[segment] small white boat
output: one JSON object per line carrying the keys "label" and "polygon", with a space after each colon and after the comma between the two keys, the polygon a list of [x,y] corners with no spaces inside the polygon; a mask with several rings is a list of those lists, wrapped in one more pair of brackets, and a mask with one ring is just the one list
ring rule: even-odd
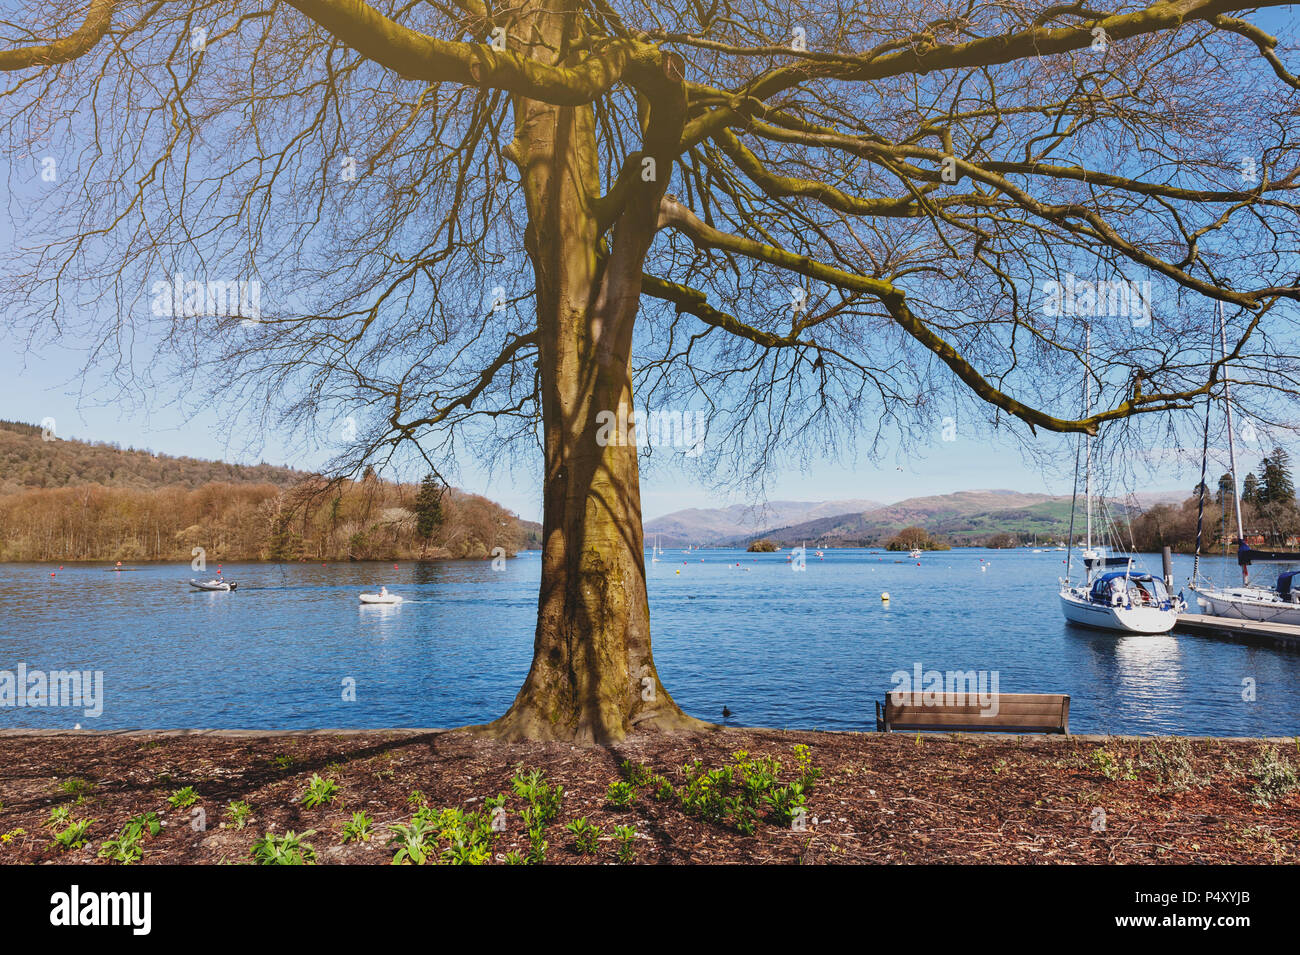
{"label": "small white boat", "polygon": [[909,557],[912,559],[918,559],[922,557],[922,551],[917,548],[913,548],[909,553]]}
{"label": "small white boat", "polygon": [[204,591],[227,592],[234,591],[237,587],[237,583],[233,582],[229,582],[215,578],[208,581],[203,582],[193,579],[189,581],[190,585],[196,589]]}
{"label": "small white boat", "polygon": [[358,596],[362,604],[383,604],[388,605],[401,603],[403,599],[400,595],[389,593],[385,587],[382,587],[378,593],[363,593]]}

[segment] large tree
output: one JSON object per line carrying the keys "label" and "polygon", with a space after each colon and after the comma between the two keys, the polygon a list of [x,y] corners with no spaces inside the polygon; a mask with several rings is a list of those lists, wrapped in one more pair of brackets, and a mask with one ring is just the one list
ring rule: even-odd
{"label": "large tree", "polygon": [[[612,740],[636,731],[695,727],[660,684],[650,649],[635,424],[605,441],[600,425],[637,407],[704,408],[708,427],[701,467],[755,475],[772,456],[834,452],[858,436],[875,441],[995,425],[1028,432],[1132,432],[1134,417],[1168,428],[1227,377],[1262,427],[1295,421],[1297,260],[1296,80],[1290,50],[1265,30],[1284,17],[1229,0],[1189,0],[1091,9],[1079,3],[777,0],[388,0],[174,3],[163,0],[27,0],[2,27],[3,129],[23,180],[12,199],[23,248],[5,273],[7,316],[34,341],[51,332],[83,335],[127,391],[152,391],[163,369],[192,371],[246,421],[311,428],[346,419],[351,465],[415,452],[441,469],[464,443],[480,454],[511,440],[540,443],[544,510],[542,573],[533,665],[511,709],[490,728],[501,736]],[[1215,301],[1225,308],[1228,356],[1216,352]],[[1094,403],[1081,411],[1079,393],[1088,373]]]}

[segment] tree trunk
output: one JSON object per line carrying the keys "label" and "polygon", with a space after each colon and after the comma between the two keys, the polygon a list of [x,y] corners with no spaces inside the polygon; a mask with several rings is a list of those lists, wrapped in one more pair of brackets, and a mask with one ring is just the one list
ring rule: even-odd
{"label": "tree trunk", "polygon": [[[543,544],[538,621],[531,669],[511,708],[486,730],[506,739],[557,739],[599,743],[617,741],[634,732],[694,729],[708,725],[683,714],[662,686],[652,658],[634,430],[599,444],[597,415],[605,410],[625,421],[633,406],[630,359],[642,264],[654,233],[655,213],[665,184],[646,183],[648,193],[630,206],[615,226],[610,253],[602,262],[593,203],[600,191],[592,109],[584,107],[560,107],[519,98],[515,101],[516,138],[509,148],[520,165],[529,216],[526,245],[535,270],[545,461]],[[534,37],[533,54],[553,58],[576,32],[571,20],[556,15],[564,0],[544,0],[557,10],[520,25]]]}

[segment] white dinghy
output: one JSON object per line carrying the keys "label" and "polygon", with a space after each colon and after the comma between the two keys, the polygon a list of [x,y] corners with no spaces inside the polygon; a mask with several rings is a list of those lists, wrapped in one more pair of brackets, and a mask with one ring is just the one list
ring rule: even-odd
{"label": "white dinghy", "polygon": [[206,581],[199,581],[191,578],[189,582],[193,588],[204,591],[223,592],[228,592],[236,590],[237,583],[221,580],[216,578]]}
{"label": "white dinghy", "polygon": [[379,593],[361,593],[359,599],[362,604],[373,604],[388,605],[401,603],[403,599],[401,596],[388,592],[386,587],[381,587]]}

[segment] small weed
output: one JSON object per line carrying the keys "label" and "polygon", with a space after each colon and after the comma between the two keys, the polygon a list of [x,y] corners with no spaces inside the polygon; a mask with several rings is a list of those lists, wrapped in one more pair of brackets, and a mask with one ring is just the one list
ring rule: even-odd
{"label": "small weed", "polygon": [[95,784],[84,779],[76,777],[73,777],[59,782],[59,789],[67,794],[78,797],[83,797],[95,788]]}
{"label": "small weed", "polygon": [[187,786],[180,789],[176,790],[167,798],[167,802],[175,809],[182,809],[187,808],[195,804],[199,799],[198,795],[192,786]]}
{"label": "small weed", "polygon": [[132,817],[116,836],[103,841],[98,857],[122,864],[131,864],[139,861],[143,853],[142,844],[146,836],[156,836],[161,832],[162,826],[155,811]]}
{"label": "small weed", "polygon": [[408,824],[393,824],[388,827],[392,835],[388,844],[398,846],[391,863],[395,865],[411,864],[424,865],[436,847],[434,841],[435,831],[432,824],[424,817],[418,815]]}
{"label": "small weed", "polygon": [[71,815],[71,811],[69,807],[65,805],[60,805],[51,808],[49,817],[45,823],[46,827],[53,828],[64,825],[70,820]]}
{"label": "small weed", "polygon": [[86,834],[89,829],[97,820],[93,819],[85,819],[68,824],[66,828],[54,835],[54,845],[63,850],[75,849],[83,847],[87,841]]}
{"label": "small weed", "polygon": [[1119,758],[1104,748],[1098,748],[1092,752],[1092,764],[1094,769],[1098,771],[1106,778],[1111,781],[1130,780],[1137,780],[1137,773],[1132,759],[1127,757]]}
{"label": "small weed", "polygon": [[235,830],[244,830],[251,813],[251,809],[248,803],[242,800],[230,800],[225,815]]}
{"label": "small weed", "polygon": [[1255,781],[1251,788],[1251,800],[1259,805],[1266,806],[1283,799],[1300,786],[1295,769],[1287,759],[1279,754],[1276,747],[1270,746],[1263,750],[1250,767],[1250,775]]}
{"label": "small weed", "polygon": [[349,842],[368,842],[373,836],[373,823],[364,811],[353,812],[351,820],[344,824],[341,831],[341,842],[345,844]]}
{"label": "small weed", "polygon": [[634,804],[637,792],[633,784],[623,781],[617,781],[609,785],[606,795],[606,800],[609,805],[621,809],[628,809]]}
{"label": "small weed", "polygon": [[635,827],[626,825],[620,825],[615,827],[614,833],[619,861],[623,863],[635,862],[636,856],[635,842],[637,834]]}
{"label": "small weed", "polygon": [[567,823],[565,827],[574,836],[576,849],[581,854],[595,854],[601,833],[601,828],[589,823],[584,816]]}
{"label": "small weed", "polygon": [[546,783],[544,773],[539,769],[534,769],[524,772],[521,765],[511,782],[516,795],[528,801],[533,811],[532,819],[536,823],[544,826],[557,819],[564,794],[564,787],[559,785],[551,786]]}
{"label": "small weed", "polygon": [[339,788],[336,782],[330,779],[323,778],[318,774],[314,774],[299,801],[307,808],[315,808],[321,805],[332,803],[336,797]]}
{"label": "small weed", "polygon": [[315,864],[316,854],[313,846],[304,840],[316,834],[316,830],[312,829],[299,834],[291,830],[278,838],[269,832],[254,842],[251,851],[251,856],[257,865],[298,865]]}
{"label": "small weed", "polygon": [[644,764],[634,764],[629,760],[625,760],[620,764],[620,769],[628,783],[633,786],[640,787],[648,785],[652,781],[653,774],[649,767]]}

